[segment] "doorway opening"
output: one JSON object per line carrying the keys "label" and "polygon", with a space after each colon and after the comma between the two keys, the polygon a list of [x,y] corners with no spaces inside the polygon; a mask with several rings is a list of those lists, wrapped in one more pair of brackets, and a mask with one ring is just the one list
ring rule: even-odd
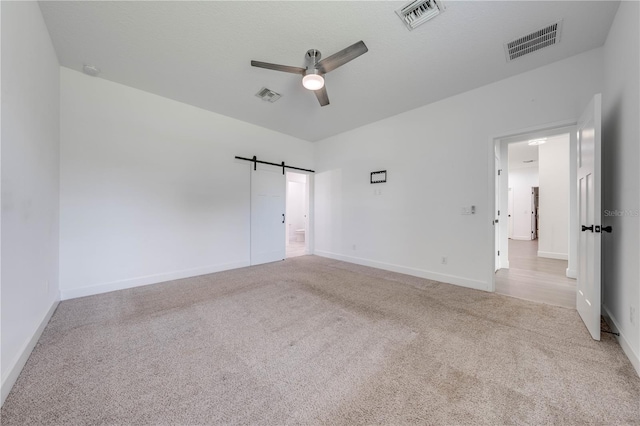
{"label": "doorway opening", "polygon": [[286,221],[285,234],[286,258],[296,257],[309,254],[309,195],[309,178],[307,174],[292,172],[286,172]]}
{"label": "doorway opening", "polygon": [[[496,272],[494,276],[494,289],[498,293],[529,300],[572,308],[576,308],[575,252],[577,245],[577,236],[572,227],[576,220],[576,189],[571,183],[575,181],[575,151],[572,147],[573,125],[558,128],[534,131],[494,140],[495,158],[500,164],[497,169],[501,179],[496,178],[496,252]],[[500,222],[499,217],[508,219]],[[500,216],[500,211],[508,213]]]}

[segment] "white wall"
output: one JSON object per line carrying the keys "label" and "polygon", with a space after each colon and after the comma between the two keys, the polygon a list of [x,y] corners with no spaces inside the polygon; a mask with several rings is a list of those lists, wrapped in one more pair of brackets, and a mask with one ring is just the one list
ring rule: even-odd
{"label": "white wall", "polygon": [[37,2],[1,2],[2,54],[1,88],[2,92],[1,119],[2,123],[1,180],[2,205],[1,210],[1,242],[2,258],[1,281],[1,339],[2,403],[4,401],[55,307],[58,299],[58,245],[59,141],[59,69],[58,62]]}
{"label": "white wall", "polygon": [[519,168],[509,168],[508,179],[508,183],[513,199],[513,209],[511,218],[513,225],[513,239],[522,240],[531,240],[532,222],[532,216],[531,207],[532,197],[531,192],[533,187],[539,186],[539,179],[537,163],[531,163],[535,166]]}
{"label": "white wall", "polygon": [[[602,253],[603,258],[602,275],[604,292],[603,303],[605,310],[614,322],[621,335],[620,343],[640,375],[640,289],[640,271],[638,266],[640,255],[640,227],[638,213],[640,206],[640,175],[638,166],[640,158],[640,133],[639,64],[640,38],[639,29],[640,15],[638,2],[622,1],[604,47],[604,74],[602,154],[603,158],[603,209],[622,212],[621,216],[603,214],[603,224],[613,226],[613,233],[602,235],[603,246]],[[630,316],[630,308],[635,308],[635,318],[632,324]]]}
{"label": "white wall", "polygon": [[538,256],[556,259],[568,260],[569,246],[569,195],[570,173],[569,164],[570,160],[569,145],[569,135],[566,134],[548,138],[547,142],[539,146],[539,160],[538,164],[539,180],[539,227]]}
{"label": "white wall", "polygon": [[[392,117],[316,143],[316,254],[403,272],[481,289],[491,289],[494,263],[492,213],[493,194],[492,173],[493,150],[489,143],[495,136],[513,134],[519,130],[562,121],[575,121],[592,96],[602,90],[602,49],[594,50]],[[369,184],[369,172],[388,169],[388,183],[381,186]],[[460,215],[461,207],[476,205],[477,215]],[[441,263],[442,256],[449,258],[446,265]],[[381,189],[381,194],[374,195],[374,189]]]}
{"label": "white wall", "polygon": [[234,156],[250,157],[307,168],[313,168],[311,143],[132,88],[62,68],[61,83],[60,288],[64,299],[249,265],[250,250],[250,162],[234,160]]}

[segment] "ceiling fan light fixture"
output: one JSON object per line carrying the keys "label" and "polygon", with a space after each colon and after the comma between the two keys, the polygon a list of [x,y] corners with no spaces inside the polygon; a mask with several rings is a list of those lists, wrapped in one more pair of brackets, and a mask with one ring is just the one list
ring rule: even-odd
{"label": "ceiling fan light fixture", "polygon": [[324,78],[319,74],[311,73],[304,76],[302,80],[302,83],[305,88],[312,91],[321,90],[324,86]]}

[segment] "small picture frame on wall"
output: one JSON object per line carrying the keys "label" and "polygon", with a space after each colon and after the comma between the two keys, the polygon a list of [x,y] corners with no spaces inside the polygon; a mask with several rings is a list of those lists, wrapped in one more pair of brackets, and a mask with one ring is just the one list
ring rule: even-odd
{"label": "small picture frame on wall", "polygon": [[385,183],[387,180],[387,171],[385,170],[381,170],[383,171],[379,171],[371,172],[370,181],[371,184],[378,183]]}

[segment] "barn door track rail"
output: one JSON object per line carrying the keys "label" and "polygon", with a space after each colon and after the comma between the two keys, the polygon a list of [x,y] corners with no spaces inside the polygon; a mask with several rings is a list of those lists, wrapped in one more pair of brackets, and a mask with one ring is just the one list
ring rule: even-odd
{"label": "barn door track rail", "polygon": [[304,171],[312,173],[316,172],[313,170],[286,165],[285,162],[277,163],[270,162],[258,160],[256,156],[253,156],[253,158],[248,158],[237,156],[235,156],[235,159],[249,161],[254,163],[254,170],[257,170],[257,163],[271,165],[278,167],[282,167],[283,174],[285,174],[285,169],[290,169]]}

